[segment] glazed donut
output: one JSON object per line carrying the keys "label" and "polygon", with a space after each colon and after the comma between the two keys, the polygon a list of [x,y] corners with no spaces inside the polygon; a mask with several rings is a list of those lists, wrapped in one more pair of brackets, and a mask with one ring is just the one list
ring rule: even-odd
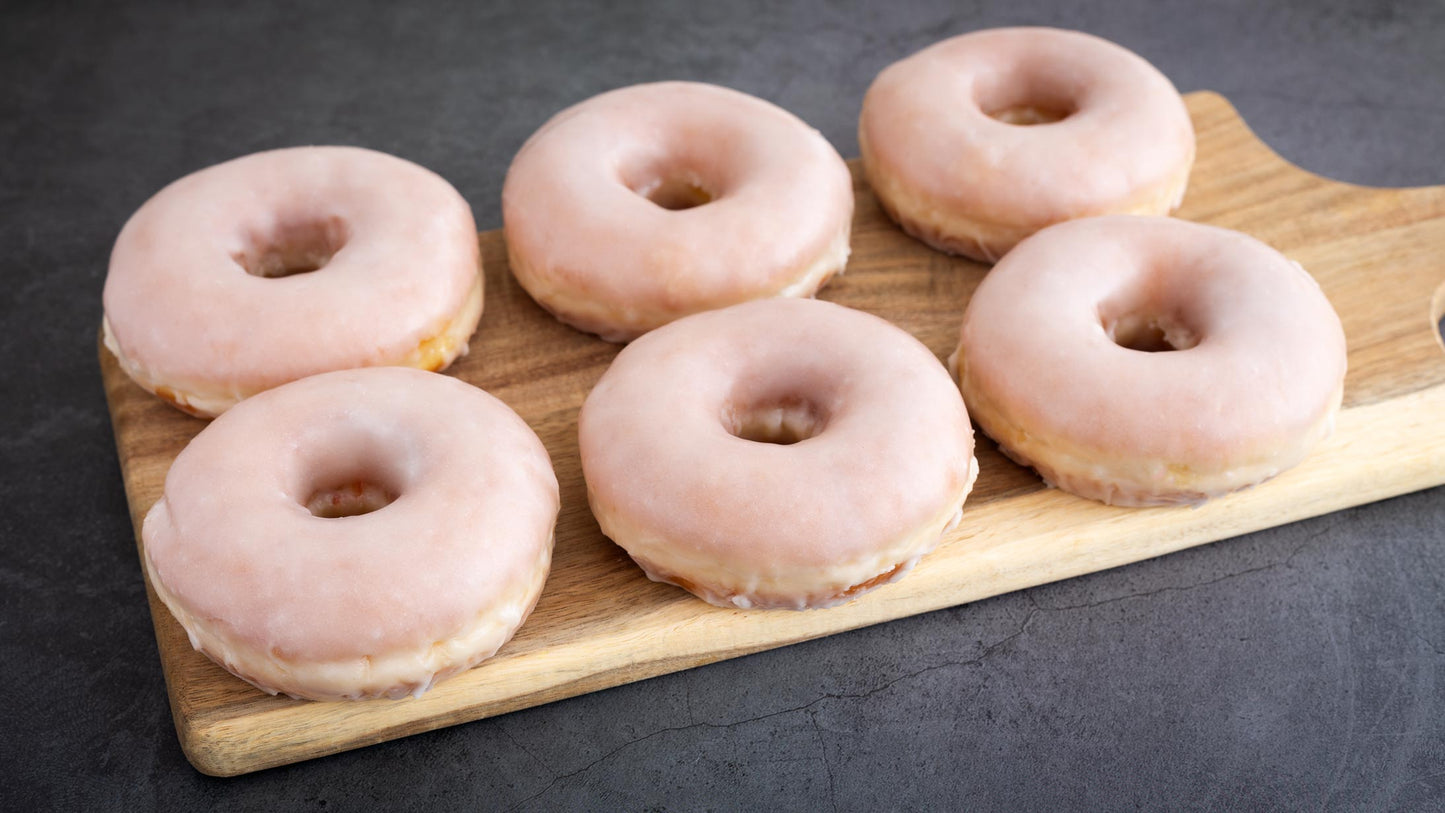
{"label": "glazed donut", "polygon": [[167,474],[163,496],[146,515],[142,529],[145,568],[155,592],[188,633],[192,645],[229,671],[265,691],[305,699],[330,700],[412,696],[492,655],[518,628],[534,606],[549,569],[559,499],[557,482],[544,447],[524,422],[501,401],[455,378],[407,368],[379,367],[327,373],[286,384],[246,400],[203,429],[179,454]]}
{"label": "glazed donut", "polygon": [[1113,216],[1056,224],[1023,241],[990,271],[968,303],[953,364],[972,418],[1015,461],[1035,468],[1048,483],[1075,494],[1116,505],[1195,504],[1263,481],[1294,465],[1331,431],[1342,397],[1347,352],[1340,320],[1311,276],[1272,248],[1242,233],[1168,218]]}
{"label": "glazed donut", "polygon": [[454,188],[438,176],[410,162],[378,152],[350,147],[301,147],[253,154],[204,169],[170,184],[145,203],[125,224],[114,247],[104,288],[104,342],[133,381],[190,414],[209,417],[262,390],[319,372],[364,366],[399,365],[439,371],[464,352],[482,311],[483,293],[477,236],[470,208]]}
{"label": "glazed donut", "polygon": [[851,175],[841,157],[821,135],[791,114],[767,102],[730,89],[698,83],[668,82],[633,86],[605,93],[558,113],[524,144],[508,171],[503,190],[503,221],[511,270],[526,291],[562,322],[620,343],[687,314],[769,296],[807,297],[845,267],[853,205]]}
{"label": "glazed donut", "polygon": [[1137,55],[1108,41],[1083,33],[1045,28],[1008,28],[974,32],[942,41],[884,69],[866,92],[859,124],[859,143],[866,175],[884,210],[908,233],[939,250],[992,262],[1037,229],[1067,219],[1108,214],[1167,214],[1180,205],[1196,149],[1192,124],[1183,100],[1166,77]]}
{"label": "glazed donut", "polygon": [[802,609],[833,606],[902,576],[954,525],[976,474],[972,430],[964,407],[942,364],[911,335],[875,316],[818,300],[766,299],[690,316],[643,336],[622,351],[589,394],[579,415],[580,454],[590,505],[604,534],[623,547],[652,580],[681,586],[708,602],[722,607]]}

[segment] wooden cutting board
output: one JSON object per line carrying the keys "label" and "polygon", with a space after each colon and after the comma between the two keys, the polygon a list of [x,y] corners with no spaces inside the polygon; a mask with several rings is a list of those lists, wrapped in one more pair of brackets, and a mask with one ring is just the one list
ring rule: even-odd
{"label": "wooden cutting board", "polygon": [[[317,703],[268,696],[224,672],[190,647],[179,625],[150,591],[151,609],[175,722],[183,749],[197,769],[216,776],[240,774],[520,709],[641,679],[1116,566],[1445,482],[1445,353],[1435,326],[1445,308],[1445,187],[1390,190],[1356,187],[1313,176],[1285,162],[1256,139],[1224,97],[1202,91],[1186,97],[1198,135],[1198,159],[1180,217],[1249,232],[1278,248],[1314,273],[1343,319],[1349,347],[1349,373],[1337,433],[1300,466],[1265,484],[1197,508],[1120,509],[1043,488],[1037,477],[1003,458],[986,438],[979,445],[980,475],[959,527],[907,577],[840,608],[812,612],[724,610],[712,607],[673,587],[652,583],[602,534],[587,508],[576,439],[576,410],[618,348],[555,323],[531,301],[510,276],[500,230],[479,235],[486,272],[486,310],[469,355],[450,372],[507,401],[540,434],[557,468],[562,498],[553,571],[534,614],[499,655],[415,700]],[[963,307],[986,268],[936,253],[903,235],[883,216],[854,163],[856,212],[849,269],[819,295],[878,314],[910,330],[942,359],[953,350]],[[136,537],[144,514],[160,495],[167,466],[204,423],[171,409],[130,382],[103,347],[99,356]]]}

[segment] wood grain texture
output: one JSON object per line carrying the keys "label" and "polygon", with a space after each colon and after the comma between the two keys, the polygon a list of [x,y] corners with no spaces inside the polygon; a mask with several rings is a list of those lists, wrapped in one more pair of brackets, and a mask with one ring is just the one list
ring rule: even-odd
{"label": "wood grain texture", "polygon": [[[1312,271],[1343,318],[1350,366],[1337,433],[1300,466],[1258,487],[1198,508],[1115,509],[1044,488],[1036,476],[1004,459],[986,438],[979,443],[981,474],[960,526],[906,578],[841,608],[810,612],[725,610],[711,607],[676,588],[649,582],[621,551],[602,537],[586,505],[576,441],[576,411],[618,348],[564,327],[543,313],[510,277],[500,231],[480,235],[486,273],[486,310],[469,355],[450,371],[508,402],[537,431],[554,459],[563,498],[552,574],[532,618],[498,656],[414,700],[318,703],[271,697],[232,677],[190,648],[184,631],[150,591],[151,609],[177,731],[188,758],[203,773],[232,776],[569,697],[640,679],[1062,579],[1445,482],[1445,353],[1434,325],[1445,308],[1445,187],[1391,190],[1358,187],[1323,179],[1291,166],[1257,140],[1222,96],[1197,92],[1186,97],[1199,137],[1198,159],[1180,217],[1246,231],[1277,247]],[[853,163],[857,209],[849,268],[820,297],[873,312],[905,327],[943,359],[953,349],[964,304],[987,269],[933,252],[903,235],[881,213]],[[204,423],[171,409],[130,382],[102,347],[100,361],[134,526],[160,495],[169,462]]]}

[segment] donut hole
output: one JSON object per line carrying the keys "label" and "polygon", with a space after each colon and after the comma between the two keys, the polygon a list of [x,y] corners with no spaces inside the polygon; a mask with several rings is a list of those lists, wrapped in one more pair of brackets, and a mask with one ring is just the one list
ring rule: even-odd
{"label": "donut hole", "polygon": [[332,519],[364,515],[382,509],[396,500],[398,493],[385,484],[364,479],[352,479],[340,483],[316,489],[306,501],[305,505],[312,515],[321,518]]}
{"label": "donut hole", "polygon": [[385,426],[369,421],[356,410],[343,409],[325,421],[318,421],[294,439],[296,453],[287,466],[286,492],[317,518],[334,519],[366,515],[383,509],[397,500],[415,480],[416,454],[409,431],[403,427]]}
{"label": "donut hole", "polygon": [[1136,351],[1153,353],[1186,350],[1196,346],[1199,342],[1198,333],[1183,320],[1171,314],[1127,313],[1112,319],[1103,318],[1103,327],[1110,339],[1123,348]]}
{"label": "donut hole", "polygon": [[705,188],[690,179],[678,177],[660,178],[657,183],[644,190],[637,190],[646,198],[663,209],[674,211],[690,209],[711,202],[714,198]]}
{"label": "donut hole", "polygon": [[1056,123],[1068,117],[1074,111],[1066,108],[1046,107],[1030,105],[1016,105],[1002,109],[984,111],[992,118],[1006,124],[1021,126]]}
{"label": "donut hole", "polygon": [[814,402],[800,397],[783,397],[735,407],[725,413],[723,420],[724,427],[735,437],[754,442],[781,445],[791,445],[816,436],[822,432],[827,422],[827,416]]}
{"label": "donut hole", "polygon": [[1047,76],[1033,76],[1024,71],[981,79],[975,87],[975,101],[984,114],[1002,123],[1017,126],[1045,125],[1060,122],[1077,112],[1079,108],[1075,93],[1069,88],[1061,87],[1055,78]]}
{"label": "donut hole", "polygon": [[696,171],[680,162],[664,162],[646,163],[624,170],[622,179],[624,184],[635,193],[663,209],[671,211],[682,211],[704,205],[717,199],[712,186]]}
{"label": "donut hole", "polygon": [[347,242],[350,233],[344,221],[337,217],[281,219],[265,227],[250,230],[243,238],[244,247],[232,255],[236,262],[250,275],[265,278],[280,278],[312,272],[325,267]]}

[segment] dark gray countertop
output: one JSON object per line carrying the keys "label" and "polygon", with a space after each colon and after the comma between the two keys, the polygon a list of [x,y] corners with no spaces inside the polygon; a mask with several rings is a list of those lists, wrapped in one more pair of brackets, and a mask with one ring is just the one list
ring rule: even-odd
{"label": "dark gray countertop", "polygon": [[510,808],[539,809],[1217,808],[1440,809],[1445,806],[1445,489],[1439,488],[1106,572],[231,781],[200,776],[186,762],[174,737],[94,353],[108,249],[125,218],[154,191],[182,174],[247,152],[302,143],[352,143],[395,153],[438,171],[466,195],[482,228],[498,227],[502,175],[520,142],[554,111],[599,91],[639,81],[679,77],[729,85],[781,104],[820,129],[844,155],[856,155],[855,118],[864,88],[882,66],[951,33],[1003,24],[1046,23],[1098,33],[1142,53],[1184,90],[1220,90],[1269,144],[1305,169],[1374,186],[1445,184],[1445,5],[1437,1],[1359,3],[1153,2],[807,3],[590,4],[352,3],[330,16],[286,2],[229,4],[198,13],[185,4],[7,3],[0,15],[0,451],[0,655],[10,710],[0,727],[0,809]]}

